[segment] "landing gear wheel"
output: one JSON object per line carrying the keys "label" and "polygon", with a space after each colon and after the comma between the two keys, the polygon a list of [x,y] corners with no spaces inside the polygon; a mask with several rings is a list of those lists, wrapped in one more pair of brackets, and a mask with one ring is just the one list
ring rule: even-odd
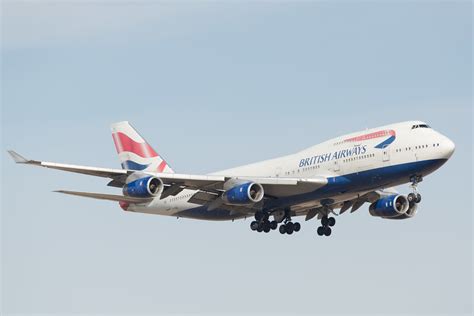
{"label": "landing gear wheel", "polygon": [[259,223],[257,221],[253,221],[252,223],[251,221],[250,227],[252,231],[256,231],[258,229]]}
{"label": "landing gear wheel", "polygon": [[259,211],[260,212],[256,212],[254,218],[255,216],[255,220],[258,221],[262,220],[263,219],[265,215],[264,213]]}
{"label": "landing gear wheel", "polygon": [[324,234],[324,228],[325,227],[321,226],[317,228],[317,233],[319,236],[323,236]]}
{"label": "landing gear wheel", "polygon": [[270,228],[273,230],[277,229],[278,225],[278,222],[276,221],[272,221],[270,224]]}
{"label": "landing gear wheel", "polygon": [[321,218],[321,222],[322,226],[327,226],[328,224],[328,220],[330,219],[326,216],[324,216]]}
{"label": "landing gear wheel", "polygon": [[296,232],[300,231],[301,227],[300,223],[296,222],[294,224],[293,230],[294,228],[295,233]]}
{"label": "landing gear wheel", "polygon": [[332,231],[330,227],[326,226],[328,227],[324,227],[324,235],[326,236],[330,236]]}
{"label": "landing gear wheel", "polygon": [[293,223],[289,222],[290,223],[286,224],[286,233],[290,235],[294,232],[294,227]]}
{"label": "landing gear wheel", "polygon": [[415,193],[409,193],[407,197],[409,203],[415,203],[416,201],[417,196],[416,195]]}
{"label": "landing gear wheel", "polygon": [[417,193],[416,196],[415,202],[418,203],[422,202],[421,201],[421,194]]}
{"label": "landing gear wheel", "polygon": [[271,229],[269,223],[267,225],[267,222],[264,226],[263,231],[266,233],[270,232]]}
{"label": "landing gear wheel", "polygon": [[257,233],[258,231],[259,233],[263,231],[263,229],[262,225],[259,225],[257,229]]}
{"label": "landing gear wheel", "polygon": [[328,217],[327,225],[332,227],[333,226],[335,225],[336,221],[334,217],[330,217],[329,219]]}
{"label": "landing gear wheel", "polygon": [[279,232],[282,234],[285,234],[286,232],[286,227],[283,223],[279,228]]}

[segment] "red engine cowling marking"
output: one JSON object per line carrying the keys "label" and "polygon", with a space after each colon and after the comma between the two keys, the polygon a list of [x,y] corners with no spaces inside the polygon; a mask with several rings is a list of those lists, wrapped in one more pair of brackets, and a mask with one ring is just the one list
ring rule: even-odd
{"label": "red engine cowling marking", "polygon": [[120,200],[119,204],[121,208],[125,211],[127,211],[129,206],[131,205],[127,202],[121,201]]}

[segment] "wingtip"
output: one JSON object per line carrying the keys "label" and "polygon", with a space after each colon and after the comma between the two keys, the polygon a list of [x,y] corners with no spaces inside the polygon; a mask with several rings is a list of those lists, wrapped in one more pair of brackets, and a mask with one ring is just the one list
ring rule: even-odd
{"label": "wingtip", "polygon": [[6,152],[8,152],[16,164],[17,163],[27,163],[29,160],[19,154],[13,150],[9,150]]}

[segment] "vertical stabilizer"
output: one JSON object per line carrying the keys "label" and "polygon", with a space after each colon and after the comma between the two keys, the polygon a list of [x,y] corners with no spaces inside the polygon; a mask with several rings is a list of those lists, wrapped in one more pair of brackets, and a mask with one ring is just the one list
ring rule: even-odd
{"label": "vertical stabilizer", "polygon": [[144,138],[126,121],[111,124],[112,134],[115,146],[123,169],[170,173],[174,172],[169,166],[167,162],[144,140]]}

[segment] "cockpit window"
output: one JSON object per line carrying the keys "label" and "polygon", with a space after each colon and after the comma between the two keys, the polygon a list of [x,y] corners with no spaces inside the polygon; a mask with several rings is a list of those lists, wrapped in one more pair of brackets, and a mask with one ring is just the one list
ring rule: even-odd
{"label": "cockpit window", "polygon": [[426,124],[421,124],[417,125],[413,125],[412,128],[412,129],[421,128],[430,128],[430,126]]}

